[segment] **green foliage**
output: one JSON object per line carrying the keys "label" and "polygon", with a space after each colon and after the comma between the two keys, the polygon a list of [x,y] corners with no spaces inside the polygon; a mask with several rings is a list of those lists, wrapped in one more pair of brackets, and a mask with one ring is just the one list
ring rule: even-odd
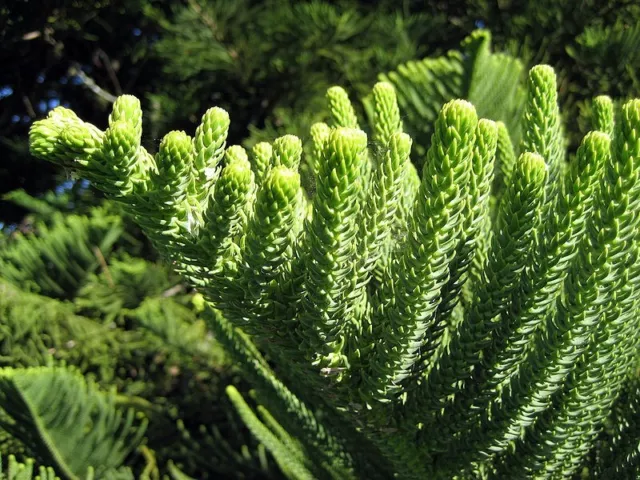
{"label": "green foliage", "polygon": [[[0,154],[3,159],[0,196],[19,188],[33,194],[41,194],[58,186],[69,178],[62,169],[37,168],[28,154],[27,141],[29,125],[39,116],[56,105],[70,103],[83,115],[92,115],[91,121],[96,121],[103,116],[110,105],[110,97],[135,87],[138,82],[118,80],[121,74],[137,72],[139,83],[149,85],[145,70],[152,65],[142,61],[150,55],[150,42],[130,34],[132,25],[146,31],[154,31],[153,22],[143,15],[143,6],[150,3],[146,0],[130,0],[116,5],[108,1],[75,0],[64,4],[41,4],[37,11],[25,2],[4,2],[0,10],[1,26],[0,33],[0,55],[5,63],[13,66],[0,71]],[[13,203],[0,200],[1,221],[8,224],[17,223],[29,212]],[[114,25],[129,27],[115,30]]]}
{"label": "green foliage", "polygon": [[486,31],[477,31],[462,42],[460,50],[449,51],[445,56],[409,62],[388,73],[379,75],[379,79],[393,84],[398,94],[398,102],[403,113],[403,125],[416,143],[415,153],[416,163],[420,165],[430,144],[437,115],[444,103],[455,98],[466,98],[476,107],[479,116],[505,123],[513,141],[517,143],[520,137],[520,122],[525,98],[525,91],[520,81],[524,68],[519,60],[504,54],[492,53],[490,47],[491,35]]}
{"label": "green foliage", "polygon": [[404,389],[403,382],[409,375],[415,363],[427,331],[434,328],[435,313],[439,303],[433,293],[441,291],[449,276],[447,270],[455,251],[456,241],[462,228],[465,186],[468,182],[478,121],[472,104],[455,100],[443,108],[436,124],[432,147],[426,160],[422,182],[418,191],[412,217],[409,221],[406,247],[390,259],[387,275],[380,288],[380,296],[384,313],[374,327],[373,334],[384,341],[379,342],[371,359],[371,372],[366,376],[377,382],[372,387],[372,398],[391,400]]}
{"label": "green foliage", "polygon": [[[363,96],[380,72],[387,72],[429,54],[433,58],[454,47],[480,25],[492,32],[494,48],[520,58],[527,68],[542,62],[552,65],[558,74],[559,92],[570,150],[574,151],[589,128],[591,97],[595,91],[620,99],[638,94],[638,6],[635,0],[582,0],[578,3],[547,0],[532,2],[470,0],[453,2],[404,0],[400,2],[304,1],[273,0],[228,2],[216,0],[92,2],[77,0],[66,5],[46,4],[35,12],[22,2],[4,5],[0,15],[6,17],[1,35],[4,62],[13,66],[0,74],[0,146],[7,170],[0,194],[19,187],[38,193],[58,183],[65,172],[54,168],[34,175],[26,140],[29,125],[57,104],[67,105],[87,120],[99,126],[115,96],[128,92],[142,98],[146,112],[144,144],[156,146],[162,130],[179,129],[193,131],[205,106],[215,103],[233,113],[230,140],[237,144],[252,133],[247,146],[291,132],[305,139],[311,124],[328,118],[324,110],[323,93],[334,84],[342,85],[355,98]],[[494,103],[495,85],[509,81],[498,68],[493,80],[470,90],[481,117],[494,118],[485,111],[485,99],[499,109],[503,102]],[[2,203],[3,221],[18,222],[24,212]],[[440,105],[425,124],[431,128]],[[416,145],[423,143],[411,129]],[[495,57],[495,67],[506,60]],[[482,75],[493,74],[484,68]]]}
{"label": "green foliage", "polygon": [[640,58],[637,47],[640,43],[640,23],[630,24],[628,20],[621,17],[615,23],[608,25],[594,25],[587,28],[576,38],[576,43],[567,48],[567,53],[588,73],[584,80],[593,91],[604,91],[616,96],[628,94],[629,89],[636,92],[640,86],[635,72],[640,64]]}
{"label": "green foliage", "polygon": [[111,470],[120,467],[124,459],[139,443],[144,433],[146,421],[135,420],[135,411],[130,409],[125,411],[117,409],[114,395],[108,395],[98,391],[93,385],[88,385],[78,373],[63,369],[40,367],[29,369],[17,369],[5,368],[0,373],[0,422],[2,429],[21,441],[40,462],[46,465],[52,465],[67,478],[76,479],[86,475],[86,465],[94,465],[98,476],[109,475]]}
{"label": "green foliage", "polygon": [[149,18],[156,20],[162,33],[161,39],[154,47],[157,58],[161,60],[164,82],[149,96],[154,127],[160,131],[177,124],[186,129],[185,119],[193,118],[188,128],[193,127],[205,104],[213,102],[233,113],[235,120],[229,133],[236,143],[245,136],[247,127],[252,131],[248,146],[288,133],[306,135],[311,124],[325,119],[323,95],[333,85],[342,85],[350,91],[363,96],[377,74],[426,53],[437,28],[446,26],[446,16],[432,12],[406,16],[394,6],[366,7],[353,2],[329,2],[316,0],[299,2],[276,0],[261,2],[246,0],[234,2],[195,0],[184,4],[176,3],[164,11],[150,6],[146,11]]}
{"label": "green foliage", "polygon": [[[16,194],[10,196],[40,215],[0,243],[1,362],[12,367],[46,365],[49,355],[73,365],[103,386],[117,385],[122,405],[133,405],[150,417],[146,445],[126,462],[144,477],[279,476],[273,460],[287,477],[412,478],[575,474],[584,463],[596,475],[630,476],[635,467],[634,390],[626,375],[635,353],[636,280],[635,197],[635,152],[633,109],[607,97],[584,101],[594,90],[620,97],[638,94],[634,70],[638,29],[632,23],[633,4],[585,0],[579,10],[557,2],[466,2],[466,12],[440,2],[437,8],[452,14],[409,17],[412,2],[404,2],[404,13],[319,2],[228,3],[191,0],[161,10],[145,3],[145,18],[155,18],[164,34],[155,45],[165,71],[142,89],[151,111],[144,138],[138,100],[127,96],[116,102],[105,133],[59,108],[31,145],[33,151],[79,173],[123,205],[171,265],[225,315],[207,311],[208,325],[194,315],[190,291],[163,267],[125,253],[119,248],[138,250],[112,206],[66,217],[67,205]],[[550,62],[557,69],[535,67],[524,85],[520,61],[491,51],[488,32],[475,32],[460,48],[441,57],[479,17],[491,24],[496,46]],[[254,399],[229,387],[230,399],[219,400],[220,383],[234,382],[208,329],[212,329],[256,389]],[[156,155],[150,145],[168,125],[194,126],[204,101],[226,107],[207,111],[193,138],[179,131],[164,138]],[[60,55],[63,7],[40,29]],[[457,111],[454,97],[473,103],[475,119]],[[605,134],[588,133],[573,159],[578,131],[588,126]],[[256,443],[229,409],[233,406],[262,443]],[[248,152],[235,144],[249,127]],[[111,63],[103,51],[94,72]],[[100,122],[101,108],[92,108],[90,121]],[[23,91],[10,99],[30,104]],[[378,71],[382,82],[366,93]],[[501,28],[494,18],[509,15]],[[409,62],[428,51],[433,57]],[[421,174],[408,161],[410,153]]]}
{"label": "green foliage", "polygon": [[100,379],[112,379],[117,355],[124,355],[127,348],[119,343],[131,341],[131,337],[121,332],[114,331],[94,320],[76,314],[72,305],[22,291],[4,280],[0,280],[0,317],[2,321],[0,340],[1,363],[5,366],[28,366],[45,365],[49,356],[77,366],[84,372],[97,374]]}
{"label": "green foliage", "polygon": [[7,469],[3,469],[2,460],[0,457],[0,478],[4,480],[58,480],[60,479],[51,467],[39,467],[34,477],[34,463],[33,459],[29,459],[24,463],[17,461],[15,455],[8,455]]}
{"label": "green foliage", "polygon": [[640,462],[640,453],[638,447],[640,435],[639,428],[638,403],[640,399],[638,388],[638,381],[637,371],[633,371],[612,408],[612,414],[607,426],[600,436],[594,459],[595,467],[592,467],[596,475],[605,478],[609,477],[624,478],[635,478],[634,474],[638,469]]}
{"label": "green foliage", "polygon": [[[66,214],[66,202],[57,197],[33,198],[20,191],[11,197],[34,211],[19,231],[2,238],[3,248],[0,252],[5,267],[0,278],[0,362],[20,373],[55,363],[61,365],[52,369],[51,382],[63,381],[68,372],[62,365],[74,366],[73,381],[80,381],[79,371],[93,384],[109,390],[116,388],[120,393],[114,397],[116,406],[123,411],[131,408],[148,416],[149,424],[143,446],[125,458],[113,456],[120,475],[114,470],[105,475],[109,478],[132,478],[132,470],[143,479],[170,473],[169,460],[200,479],[199,471],[232,476],[238,474],[270,476],[276,465],[265,449],[250,437],[230,402],[220,401],[225,385],[230,382],[245,390],[229,366],[227,358],[209,332],[203,320],[197,318],[198,307],[184,285],[162,265],[129,255],[141,251],[140,242],[130,235],[135,232],[113,204],[85,208],[86,214]],[[3,429],[1,435],[3,450],[12,452],[25,462],[29,455],[36,457],[37,465],[48,465],[47,455],[36,455],[30,448],[39,444]],[[94,464],[90,457],[91,449],[84,453],[74,447],[74,461],[85,470],[91,466],[90,478],[107,463],[99,459]],[[53,429],[54,440],[49,443],[53,449],[64,447],[65,431]],[[60,414],[67,410],[52,407],[48,411],[52,422],[65,420]],[[69,397],[60,394],[55,398],[79,409]],[[19,422],[28,434],[38,434],[27,422]],[[119,448],[134,449],[135,442],[124,441]],[[67,471],[56,467],[58,474],[69,479]],[[213,457],[210,451],[220,452]],[[124,462],[129,468],[120,468]]]}
{"label": "green foliage", "polygon": [[122,236],[123,228],[120,217],[98,208],[91,217],[76,215],[63,216],[59,211],[47,216],[47,221],[34,222],[29,233],[16,232],[11,239],[4,239],[0,255],[0,269],[4,278],[25,290],[55,298],[66,299],[73,298],[90,273],[96,269],[114,244]]}
{"label": "green foliage", "polygon": [[[260,440],[273,455],[285,475],[290,478],[298,480],[309,480],[314,478],[303,463],[308,460],[300,450],[292,445],[291,438],[284,432],[280,430],[281,438],[278,438],[268,427],[264,425],[247,404],[242,397],[234,387],[228,386],[227,392],[244,422],[255,436]],[[272,420],[270,416],[266,419]]]}
{"label": "green foliage", "polygon": [[[640,95],[640,85],[637,78],[639,9],[638,3],[633,0],[581,0],[578,5],[574,2],[557,2],[550,0],[531,2],[468,0],[449,4],[443,8],[458,32],[470,32],[479,24],[491,31],[496,45],[502,50],[520,58],[528,67],[541,63],[550,64],[558,74],[558,91],[566,133],[566,140],[574,151],[590,128],[592,97],[595,92],[608,95],[615,99],[626,99]],[[421,11],[422,5],[417,2],[411,2],[410,11]]]}
{"label": "green foliage", "polygon": [[[259,438],[286,475],[292,478],[474,478],[571,477],[594,458],[593,470],[608,468],[594,450],[636,360],[640,274],[637,270],[640,194],[640,100],[626,102],[614,119],[610,101],[600,97],[594,122],[601,130],[586,135],[575,158],[567,163],[554,72],[549,66],[536,66],[528,74],[528,97],[518,79],[518,62],[489,53],[487,35],[480,31],[465,43],[471,50],[415,67],[430,83],[389,74],[389,82],[376,85],[368,104],[376,144],[370,145],[345,90],[332,86],[326,94],[331,123],[313,126],[308,159],[299,140],[289,135],[255,148],[251,159],[240,146],[225,147],[227,118],[216,110],[206,114],[193,142],[184,132],[168,133],[154,158],[139,144],[139,104],[129,96],[117,99],[107,132],[96,131],[61,107],[31,128],[32,153],[47,160],[66,164],[70,158],[107,193],[119,199],[153,242],[209,304],[207,323],[256,388],[254,408],[233,387],[226,390],[251,432]],[[417,125],[420,109],[401,121],[400,107],[441,85],[445,94],[422,112],[438,112],[433,126],[418,133],[424,159],[421,180],[408,159],[412,139],[402,131],[403,124]],[[481,77],[472,77],[485,68],[498,87],[491,93],[502,109],[478,99],[478,109],[463,99],[447,101],[450,95],[489,91]],[[314,189],[305,192],[298,172],[306,164]],[[108,157],[127,168],[114,169],[103,162]],[[478,117],[491,114],[499,123]]]}
{"label": "green foliage", "polygon": [[254,365],[245,371],[254,385],[263,404],[280,419],[281,424],[298,436],[308,450],[308,456],[316,459],[314,463],[318,464],[334,478],[351,478],[353,474],[353,460],[342,444],[341,440],[330,433],[318,419],[313,411],[278,379],[261,354],[242,331],[234,327],[217,311],[209,310],[209,322],[218,339],[236,362],[240,365]]}

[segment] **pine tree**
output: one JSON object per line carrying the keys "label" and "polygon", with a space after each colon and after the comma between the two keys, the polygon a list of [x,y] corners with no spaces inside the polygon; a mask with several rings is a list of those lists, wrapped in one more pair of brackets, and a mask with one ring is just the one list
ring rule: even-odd
{"label": "pine tree", "polygon": [[[118,98],[104,132],[60,107],[31,129],[31,152],[46,160],[74,167],[131,214],[164,257],[204,296],[209,326],[255,387],[256,411],[231,387],[227,393],[251,431],[271,453],[284,473],[291,478],[544,478],[573,476],[587,460],[636,360],[638,275],[636,268],[640,190],[640,100],[627,101],[616,116],[606,98],[598,101],[597,129],[585,136],[575,158],[567,163],[553,68],[538,65],[528,72],[528,96],[523,98],[521,119],[510,133],[508,118],[485,119],[469,100],[446,100],[438,112],[429,142],[424,142],[422,175],[408,162],[413,140],[403,130],[399,98],[417,98],[410,83],[378,83],[370,98],[372,145],[344,89],[332,87],[327,94],[330,123],[313,126],[308,158],[299,139],[287,135],[249,151],[225,143],[230,119],[217,107],[206,112],[194,138],[181,131],[166,134],[155,157],[140,145],[140,103],[131,95]],[[455,68],[434,86],[456,85],[462,58],[452,55],[439,63],[419,66],[425,78],[438,69]],[[303,189],[299,169],[306,163],[314,176],[314,191]],[[489,61],[494,78],[513,70],[512,62]],[[482,33],[469,42],[482,49]],[[489,88],[481,83],[470,90],[481,92]]]}

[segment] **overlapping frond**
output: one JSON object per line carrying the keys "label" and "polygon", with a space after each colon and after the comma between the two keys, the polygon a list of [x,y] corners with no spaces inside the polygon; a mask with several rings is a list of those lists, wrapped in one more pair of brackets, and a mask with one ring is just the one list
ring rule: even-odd
{"label": "overlapping frond", "polygon": [[96,209],[91,216],[53,214],[47,224],[43,221],[36,222],[31,233],[17,233],[11,238],[4,241],[0,253],[0,276],[25,290],[56,298],[67,299],[73,298],[88,276],[100,266],[100,261],[107,257],[111,248],[124,232],[121,218],[102,209]]}
{"label": "overlapping frond", "polygon": [[140,419],[133,410],[120,410],[116,405],[114,396],[100,391],[94,386],[89,384],[76,372],[56,367],[36,367],[27,369],[4,368],[0,372],[0,426],[24,444],[38,461],[45,465],[50,465],[67,478],[82,478],[90,467],[94,467],[96,475],[101,476],[120,468],[125,458],[139,443],[145,430],[146,420]]}
{"label": "overlapping frond", "polygon": [[[587,134],[574,159],[567,162],[554,71],[541,65],[528,72],[528,96],[519,80],[521,64],[489,51],[489,34],[479,31],[463,44],[464,52],[404,65],[375,86],[367,105],[373,123],[370,143],[346,91],[333,86],[326,95],[331,122],[313,125],[308,159],[301,141],[289,134],[256,146],[249,154],[238,146],[225,147],[228,118],[217,108],[206,113],[193,141],[184,131],[167,134],[154,158],[139,143],[139,106],[130,96],[117,99],[107,132],[90,127],[62,108],[32,126],[32,152],[49,161],[76,166],[110,196],[118,198],[158,248],[215,309],[208,324],[255,385],[260,417],[232,388],[228,393],[244,419],[287,474],[299,479],[319,473],[331,477],[471,478],[480,472],[492,478],[571,475],[587,460],[634,361],[640,274],[637,268],[640,197],[640,101],[625,102],[618,119],[606,98],[596,101],[595,131]],[[315,190],[303,192],[299,173],[306,164]],[[420,176],[408,160],[411,150],[424,166]],[[188,340],[190,330],[173,331]]]}
{"label": "overlapping frond", "polygon": [[421,165],[431,141],[431,137],[438,113],[443,105],[452,99],[461,98],[467,99],[475,106],[480,117],[504,122],[507,126],[513,142],[517,143],[520,138],[520,121],[526,98],[525,89],[521,82],[523,67],[519,60],[504,54],[491,52],[490,45],[491,37],[488,31],[477,31],[462,42],[460,49],[448,52],[445,56],[408,62],[399,66],[396,70],[379,75],[380,80],[390,82],[396,89],[406,131],[410,134],[416,144],[414,152],[417,163]]}
{"label": "overlapping frond", "polygon": [[[33,459],[29,458],[22,462],[18,461],[14,455],[8,455],[4,454],[4,461],[0,457],[0,478],[3,480],[60,480],[60,477],[57,476],[53,468],[40,466],[36,471]],[[7,468],[2,468],[5,464]]]}

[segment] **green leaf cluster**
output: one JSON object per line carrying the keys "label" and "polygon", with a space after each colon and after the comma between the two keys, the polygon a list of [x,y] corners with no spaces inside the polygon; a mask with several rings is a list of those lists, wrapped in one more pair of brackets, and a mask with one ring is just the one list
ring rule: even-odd
{"label": "green leaf cluster", "polygon": [[[70,111],[60,107],[31,128],[31,152],[40,158],[73,167],[123,206],[166,259],[205,298],[207,323],[255,388],[253,408],[233,387],[226,390],[244,422],[290,478],[555,478],[576,475],[595,453],[608,418],[636,362],[640,273],[637,269],[640,199],[640,100],[627,101],[615,115],[611,100],[603,97],[596,102],[595,129],[584,137],[574,157],[567,158],[554,69],[543,64],[529,70],[526,84],[517,83],[518,63],[488,52],[488,36],[480,31],[465,43],[472,52],[409,65],[375,86],[367,100],[372,143],[345,90],[332,86],[327,92],[328,122],[314,125],[306,150],[300,139],[289,134],[251,149],[226,144],[230,118],[220,107],[207,110],[193,138],[181,131],[167,133],[154,156],[141,145],[141,104],[131,95],[117,98],[105,132],[81,120]],[[461,82],[487,69],[496,92]],[[416,125],[421,115],[434,123],[411,139],[403,125]],[[435,92],[424,97],[440,106],[420,109],[420,92]],[[419,175],[410,158],[413,144],[423,166]],[[300,179],[303,165],[313,180],[307,190]],[[598,461],[597,454],[591,471],[611,467]],[[503,98],[500,109],[483,100]],[[448,96],[475,97],[478,105]],[[626,435],[620,426],[616,442]]]}
{"label": "green leaf cluster", "polygon": [[[183,282],[164,265],[140,258],[145,249],[119,207],[111,202],[70,213],[64,196],[34,198],[21,191],[12,194],[10,199],[29,207],[33,212],[13,231],[0,239],[0,375],[6,377],[0,389],[0,451],[9,461],[9,478],[31,479],[31,474],[54,478],[46,467],[51,466],[61,478],[100,478],[129,479],[178,478],[179,468],[188,473],[208,472],[212,475],[272,475],[278,466],[261,444],[250,437],[230,401],[219,400],[229,382],[243,392],[247,390],[199,314],[202,308]],[[198,410],[204,404],[211,405],[204,414]],[[210,451],[204,456],[199,449]]]}

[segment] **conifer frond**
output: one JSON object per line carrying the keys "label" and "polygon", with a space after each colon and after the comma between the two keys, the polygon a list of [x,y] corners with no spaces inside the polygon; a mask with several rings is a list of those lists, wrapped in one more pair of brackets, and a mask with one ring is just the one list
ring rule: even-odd
{"label": "conifer frond", "polygon": [[[36,463],[33,458],[28,458],[18,461],[14,455],[8,455],[4,454],[0,456],[0,480],[61,480],[54,468],[40,465],[36,467]],[[110,470],[104,473],[111,480],[133,480],[133,476],[130,470],[124,469],[118,470]],[[88,467],[86,475],[81,476],[79,480],[96,480],[95,471],[92,467]]]}
{"label": "conifer frond", "polygon": [[[598,417],[604,411],[608,412],[633,359],[632,353],[637,344],[635,337],[628,334],[638,326],[634,314],[638,290],[635,284],[637,274],[632,273],[637,261],[638,217],[636,213],[640,203],[639,175],[640,141],[640,101],[631,101],[624,105],[620,121],[616,126],[612,151],[605,164],[605,178],[610,181],[600,189],[592,222],[588,227],[584,248],[591,254],[591,259],[583,259],[584,268],[577,276],[569,275],[566,286],[568,295],[560,305],[559,316],[577,317],[584,326],[572,341],[577,343],[576,348],[562,358],[557,374],[569,377],[565,397],[555,401],[553,410],[547,410],[537,423],[531,433],[533,441],[520,446],[521,454],[509,458],[504,465],[505,472],[531,472],[547,468],[553,471],[572,473],[576,467],[573,456],[580,458],[589,450],[600,425],[604,419]],[[606,264],[598,253],[608,248],[610,256]],[[607,277],[620,281],[619,286],[609,284]],[[557,464],[559,456],[567,464],[566,469]],[[594,385],[593,378],[601,379],[601,385]],[[581,360],[573,369],[575,360]],[[557,449],[571,450],[563,453]],[[587,404],[592,411],[587,413]],[[581,291],[584,284],[588,288]]]}
{"label": "conifer frond", "polygon": [[[54,471],[53,468],[40,466],[36,471],[34,468],[34,460],[30,458],[27,459],[22,462],[18,461],[14,455],[8,455],[4,454],[4,461],[0,456],[0,480],[61,480]],[[6,469],[2,468],[6,464]]]}
{"label": "conifer frond", "polygon": [[[426,339],[421,355],[426,360],[433,351],[443,344],[443,333],[449,326],[453,327],[452,322],[453,311],[460,302],[462,289],[467,279],[468,271],[477,255],[483,256],[484,252],[476,252],[476,247],[484,225],[490,221],[489,199],[496,147],[497,143],[497,128],[494,122],[482,118],[477,125],[476,139],[473,151],[469,184],[462,213],[464,220],[458,243],[455,250],[455,255],[449,267],[449,278],[442,290],[442,300],[437,309],[434,328],[427,332]],[[485,263],[483,259],[475,261],[481,264]]]}
{"label": "conifer frond", "polygon": [[531,69],[528,78],[528,98],[524,113],[522,128],[523,134],[519,151],[537,153],[544,159],[548,166],[549,172],[549,181],[547,185],[547,201],[550,205],[554,203],[561,176],[564,169],[564,139],[559,108],[557,101],[557,91],[555,73],[551,67],[543,65],[539,65]]}
{"label": "conifer frond", "polygon": [[2,277],[23,289],[55,298],[72,299],[88,277],[100,264],[101,257],[108,256],[111,248],[124,232],[121,217],[109,213],[104,209],[96,209],[91,216],[53,214],[48,223],[38,221],[34,224],[32,233],[17,233],[10,239],[5,242],[0,252],[0,270]]}
{"label": "conifer frond", "polygon": [[209,198],[208,205],[204,214],[205,226],[200,232],[198,242],[201,249],[210,258],[214,271],[224,272],[226,262],[230,262],[231,266],[235,264],[237,252],[235,245],[234,236],[242,231],[243,214],[246,210],[253,190],[253,176],[248,162],[240,161],[228,163],[221,172],[220,177],[216,182],[214,192]]}
{"label": "conifer frond", "polygon": [[101,392],[93,385],[88,384],[79,373],[58,367],[37,367],[26,369],[3,368],[0,372],[0,425],[25,445],[36,459],[43,464],[52,466],[67,478],[80,479],[93,466],[98,477],[120,468],[125,458],[140,443],[146,427],[146,420],[140,420],[133,410],[121,411],[116,407],[114,395]]}
{"label": "conifer frond", "polygon": [[251,163],[253,172],[254,172],[256,184],[260,187],[266,174],[272,164],[273,146],[267,142],[260,142],[253,147],[251,151]]}
{"label": "conifer frond", "polygon": [[358,120],[354,109],[346,91],[340,87],[336,86],[330,88],[327,92],[328,107],[331,115],[333,126],[338,127],[357,129],[359,128]]}
{"label": "conifer frond", "polygon": [[[567,265],[572,265],[572,260],[582,239],[585,226],[589,220],[590,198],[608,155],[609,141],[605,135],[595,132],[586,138],[579,154],[579,159],[571,168],[571,173],[566,179],[567,188],[583,187],[574,193],[565,190],[562,211],[550,222],[547,248],[536,255],[536,263],[531,271],[526,272],[520,291],[510,309],[511,323],[503,322],[500,334],[487,351],[480,367],[469,384],[470,396],[460,400],[452,409],[455,413],[445,421],[452,432],[462,431],[460,451],[451,446],[451,451],[461,454],[457,459],[451,458],[451,464],[467,461],[466,456],[504,449],[507,444],[504,438],[511,439],[534,419],[549,391],[559,386],[558,377],[549,377],[546,369],[555,368],[544,355],[549,355],[562,345],[557,335],[562,335],[563,330],[550,323],[556,312],[555,303],[567,278]],[[541,378],[554,384],[537,385],[533,371],[539,367]],[[517,394],[524,393],[532,396],[529,404],[518,404]],[[522,408],[520,415],[507,420],[511,408]],[[491,447],[481,445],[488,441],[493,442]],[[568,334],[564,341],[569,341],[573,332]],[[501,428],[506,430],[501,434],[496,434]],[[507,429],[508,421],[514,422]],[[522,389],[513,388],[514,383]],[[567,347],[569,352],[576,347]],[[482,417],[479,423],[476,414]],[[547,324],[551,330],[544,329]],[[444,438],[454,439],[452,435]]]}
{"label": "conifer frond", "polygon": [[[247,228],[247,234],[245,240],[245,250],[240,261],[240,273],[243,277],[238,286],[244,291],[244,296],[235,307],[244,318],[246,332],[272,332],[277,335],[277,327],[273,326],[274,311],[270,296],[274,290],[277,279],[286,269],[291,260],[292,232],[298,220],[302,198],[299,175],[293,170],[283,164],[271,168],[258,191],[253,214]],[[293,159],[287,155],[286,163],[290,163]],[[298,159],[300,155],[299,149],[297,155]]]}
{"label": "conifer frond", "polygon": [[380,288],[384,312],[374,326],[374,335],[385,340],[379,343],[371,361],[372,397],[379,400],[388,400],[402,389],[401,383],[409,374],[418,357],[419,350],[425,341],[424,335],[435,321],[435,312],[441,300],[440,291],[449,278],[448,265],[454,257],[455,242],[465,220],[462,216],[466,198],[473,153],[473,147],[478,120],[474,109],[468,102],[455,101],[446,105],[439,116],[410,225],[410,234],[406,244],[397,257],[392,259],[388,279]]}
{"label": "conifer frond", "polygon": [[[373,141],[370,145],[345,90],[334,86],[327,93],[331,122],[314,124],[307,152],[298,138],[287,134],[247,152],[239,146],[224,146],[229,119],[219,110],[209,110],[193,141],[184,131],[167,134],[154,158],[138,146],[138,104],[126,98],[115,106],[109,129],[103,133],[61,108],[33,125],[32,153],[59,164],[74,165],[131,213],[174,268],[200,290],[208,306],[209,326],[254,385],[261,419],[232,389],[230,394],[247,422],[289,475],[346,478],[456,478],[572,475],[585,465],[634,361],[637,346],[640,183],[640,100],[628,101],[615,119],[609,100],[596,100],[593,132],[587,134],[574,159],[567,163],[554,71],[546,65],[530,70],[526,97],[519,62],[489,51],[489,34],[478,31],[462,44],[464,52],[406,64],[384,77],[366,101]],[[198,329],[173,331],[195,345]],[[312,175],[315,188],[303,192],[303,171]],[[421,176],[408,159],[410,150],[422,168]]]}
{"label": "conifer frond", "polygon": [[210,193],[220,171],[219,165],[224,155],[226,139],[230,122],[228,113],[222,109],[214,107],[208,110],[202,117],[202,121],[197,129],[193,140],[194,158],[193,167],[194,169],[193,180],[200,190],[199,201],[205,201]]}
{"label": "conifer frond", "polygon": [[614,129],[614,107],[611,98],[604,96],[597,96],[593,102],[593,130],[601,131],[613,137]]}
{"label": "conifer frond", "polygon": [[227,394],[230,398],[244,422],[252,432],[266,447],[272,454],[280,466],[284,474],[289,478],[296,480],[311,480],[315,478],[304,464],[301,458],[293,451],[289,448],[267,427],[261,422],[242,397],[235,387],[229,386],[227,389]]}
{"label": "conifer frond", "polygon": [[340,369],[348,367],[348,360],[344,353],[349,327],[357,299],[354,279],[356,273],[354,264],[349,265],[349,260],[358,256],[356,238],[358,228],[358,202],[365,187],[361,179],[362,163],[367,160],[362,154],[366,146],[367,137],[363,132],[350,128],[338,128],[332,132],[325,146],[323,158],[318,174],[317,189],[313,205],[313,215],[306,239],[308,243],[305,268],[308,273],[304,287],[308,295],[303,301],[303,313],[301,319],[301,332],[308,341],[308,352],[312,352],[312,363],[318,366],[318,370],[335,368]]}
{"label": "conifer frond", "polygon": [[515,150],[506,125],[502,122],[497,122],[498,132],[498,137],[496,153],[495,168],[493,184],[493,193],[498,198],[503,194],[510,180],[516,160]]}
{"label": "conifer frond", "polygon": [[595,474],[602,478],[635,479],[640,465],[640,381],[637,370],[635,368],[628,376],[613,407],[610,422],[611,427],[602,433],[601,438],[596,450],[595,464],[592,468]]}
{"label": "conifer frond", "polygon": [[416,396],[418,404],[424,400],[434,409],[450,395],[462,388],[462,382],[468,378],[471,368],[479,363],[482,351],[489,346],[492,340],[491,335],[500,325],[500,317],[507,309],[511,295],[517,290],[524,267],[522,260],[533,247],[531,234],[536,224],[544,197],[544,189],[547,179],[547,170],[544,160],[537,154],[523,153],[517,161],[512,180],[500,205],[497,223],[497,233],[492,239],[488,261],[483,272],[484,283],[478,286],[475,302],[466,314],[464,320],[453,333],[448,349],[428,370],[426,380]]}
{"label": "conifer frond", "polygon": [[451,51],[439,58],[429,58],[400,65],[396,70],[379,76],[380,80],[392,83],[397,92],[399,105],[404,116],[403,121],[406,132],[414,139],[417,163],[421,166],[423,157],[430,144],[431,136],[438,112],[445,103],[456,98],[463,98],[468,100],[476,107],[479,117],[502,121],[506,124],[514,142],[518,142],[520,137],[519,123],[526,97],[520,78],[523,72],[523,67],[519,60],[503,54],[492,53],[490,49],[491,35],[486,31],[477,31],[462,42],[460,51]]}
{"label": "conifer frond", "polygon": [[0,279],[0,361],[3,366],[34,366],[46,364],[48,356],[76,365],[86,371],[96,370],[105,373],[113,367],[114,362],[113,353],[126,338],[94,320],[76,314],[71,304],[20,290],[10,283]]}
{"label": "conifer frond", "polygon": [[30,211],[43,215],[53,215],[58,209],[46,201],[32,196],[22,189],[17,189],[3,195],[1,199],[9,201]]}
{"label": "conifer frond", "polygon": [[231,325],[219,312],[209,309],[207,311],[209,323],[217,338],[239,365],[244,365],[246,373],[252,380],[272,414],[277,415],[281,422],[286,425],[290,425],[293,431],[299,432],[303,435],[302,439],[309,443],[314,452],[322,456],[329,470],[338,472],[344,478],[352,478],[352,460],[342,446],[343,442],[332,435],[316,417],[311,410],[284,385],[280,382],[265,360],[246,335]]}
{"label": "conifer frond", "polygon": [[137,325],[161,339],[163,344],[173,348],[188,356],[198,355],[210,359],[219,354],[213,347],[212,342],[207,340],[207,333],[206,328],[202,320],[193,323],[193,314],[191,310],[170,299],[154,298],[146,298],[138,308],[128,312],[128,316],[134,318]]}

